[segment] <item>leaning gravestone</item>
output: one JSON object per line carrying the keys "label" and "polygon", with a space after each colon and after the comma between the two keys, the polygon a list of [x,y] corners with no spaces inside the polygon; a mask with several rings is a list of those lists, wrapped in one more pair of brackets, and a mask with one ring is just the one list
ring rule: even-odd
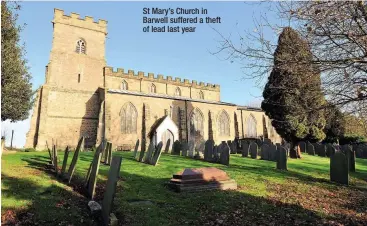
{"label": "leaning gravestone", "polygon": [[[121,167],[122,157],[118,156],[114,156],[112,160],[111,165],[108,176],[107,184],[102,203],[102,216],[104,224],[105,225],[109,225],[112,213],[111,215],[111,210],[113,205],[113,201],[115,196],[116,188],[119,177],[120,167]],[[115,222],[116,224],[117,226],[117,222]]]}
{"label": "leaning gravestone", "polygon": [[153,153],[155,150],[155,148],[153,142],[150,142],[147,153],[145,157],[145,158],[144,162],[150,164]]}
{"label": "leaning gravestone", "polygon": [[160,157],[163,144],[161,140],[157,146],[157,147],[153,155],[151,163],[152,165],[156,166],[158,162]]}
{"label": "leaning gravestone", "polygon": [[143,162],[145,152],[146,152],[145,140],[143,139],[142,138],[141,151],[142,152],[140,152],[138,161],[141,162]]}
{"label": "leaning gravestone", "polygon": [[246,141],[242,140],[241,142],[242,156],[243,157],[248,157],[249,149],[249,145]]}
{"label": "leaning gravestone", "polygon": [[179,140],[176,140],[173,144],[172,156],[173,155],[180,155],[181,148],[181,144]]}
{"label": "leaning gravestone", "polygon": [[65,151],[64,154],[64,158],[62,167],[61,172],[61,177],[62,177],[64,176],[67,164],[68,157],[69,153],[69,146],[67,146]]}
{"label": "leaning gravestone", "polygon": [[168,139],[166,143],[165,150],[164,152],[167,153],[169,153],[170,150],[168,149],[170,149],[171,139]]}
{"label": "leaning gravestone", "polygon": [[182,156],[184,156],[184,157],[188,156],[189,147],[187,143],[188,142],[183,141],[181,144],[182,153],[181,151]]}
{"label": "leaning gravestone", "polygon": [[310,143],[308,143],[307,146],[307,153],[310,155],[315,155],[315,150],[314,146]]}
{"label": "leaning gravestone", "polygon": [[300,142],[299,143],[299,147],[300,145],[301,152],[304,152],[302,153],[306,152],[306,143],[302,141]]}
{"label": "leaning gravestone", "polygon": [[334,153],[335,155],[335,151],[336,151],[333,145],[329,144],[326,144],[326,156],[329,157],[331,157]]}
{"label": "leaning gravestone", "polygon": [[230,152],[229,148],[227,144],[222,142],[222,145],[220,146],[221,150],[220,157],[220,163],[224,165],[228,165],[227,166],[229,165]]}
{"label": "leaning gravestone", "polygon": [[91,171],[90,170],[89,178],[87,182],[87,188],[88,194],[91,199],[94,199],[95,193],[95,189],[98,176],[99,168],[100,161],[102,153],[100,152],[96,152],[93,160],[90,167]]}
{"label": "leaning gravestone", "polygon": [[285,148],[281,147],[278,149],[277,158],[278,156],[277,161],[277,165],[276,163],[277,169],[283,170],[287,170],[287,152]]}
{"label": "leaning gravestone", "polygon": [[75,166],[76,166],[79,155],[79,153],[84,147],[84,137],[82,137],[79,141],[76,149],[74,153],[72,161],[69,167],[68,173],[66,177],[66,178],[68,181],[68,183],[70,183],[75,170]]}
{"label": "leaning gravestone", "polygon": [[212,140],[208,140],[205,142],[204,157],[204,161],[210,162],[211,160],[212,162],[213,155],[214,141]]}
{"label": "leaning gravestone", "polygon": [[53,158],[54,168],[56,175],[58,175],[58,156],[56,146],[55,144],[53,147],[53,151],[54,155],[53,153],[54,159]]}
{"label": "leaning gravestone", "polygon": [[258,147],[257,144],[255,142],[251,142],[249,148],[250,153],[251,157],[251,158],[256,159],[257,157],[257,153],[258,149],[257,151]]}
{"label": "leaning gravestone", "polygon": [[139,138],[136,142],[134,150],[133,158],[136,159],[137,157],[138,150],[139,144]]}
{"label": "leaning gravestone", "polygon": [[348,164],[348,160],[347,156],[343,153],[338,151],[339,152],[335,152],[335,154],[331,155],[330,160],[330,180],[337,183],[348,185],[349,183],[349,175]]}
{"label": "leaning gravestone", "polygon": [[268,145],[264,143],[261,147],[261,159],[264,160],[269,160],[269,145]]}

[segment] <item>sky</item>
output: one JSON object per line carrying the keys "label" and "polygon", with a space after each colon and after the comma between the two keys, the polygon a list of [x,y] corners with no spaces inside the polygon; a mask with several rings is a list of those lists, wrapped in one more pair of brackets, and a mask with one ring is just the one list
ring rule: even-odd
{"label": "sky", "polygon": [[[158,74],[220,85],[221,89],[221,101],[234,103],[240,105],[258,105],[261,101],[262,89],[255,86],[255,81],[243,79],[243,71],[240,64],[226,60],[227,54],[213,55],[218,49],[221,38],[215,29],[226,37],[230,35],[237,41],[239,32],[255,30],[254,19],[267,12],[268,17],[274,18],[265,5],[254,2],[22,2],[19,14],[18,24],[27,24],[21,34],[21,40],[26,44],[26,56],[32,77],[33,90],[45,83],[45,67],[49,61],[49,57],[52,45],[53,30],[52,23],[54,8],[62,9],[67,16],[72,12],[80,14],[81,18],[92,16],[94,20],[103,19],[108,21],[107,29],[108,33],[106,41],[106,57],[107,65],[116,68],[121,68]],[[143,16],[156,17],[162,17],[162,15],[143,15],[143,8],[155,8],[155,7],[164,9],[171,8],[199,9],[203,8],[207,9],[207,15],[179,15],[187,17],[204,17],[209,16],[213,18],[220,17],[222,23],[210,24],[193,24],[184,26],[196,26],[195,32],[187,33],[161,33],[143,32],[143,27],[148,25],[143,23]],[[24,146],[27,132],[30,126],[30,119],[21,122],[11,123],[7,121],[2,123],[2,133],[10,137],[12,129],[14,131],[13,146],[20,147]],[[270,34],[272,38],[276,38],[276,34]],[[7,139],[8,146],[11,139]]]}

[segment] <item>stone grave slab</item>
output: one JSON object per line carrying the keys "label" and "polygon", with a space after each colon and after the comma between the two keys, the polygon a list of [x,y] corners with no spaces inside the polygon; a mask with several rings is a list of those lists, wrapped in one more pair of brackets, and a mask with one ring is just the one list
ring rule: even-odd
{"label": "stone grave slab", "polygon": [[349,183],[349,177],[348,160],[347,156],[343,153],[338,151],[339,152],[335,152],[335,154],[331,155],[330,160],[330,181],[338,183],[348,185]]}
{"label": "stone grave slab", "polygon": [[280,147],[278,150],[278,157],[276,167],[277,165],[277,169],[283,170],[287,170],[287,152],[285,148],[284,147]]}
{"label": "stone grave slab", "polygon": [[257,151],[258,147],[257,144],[255,142],[251,142],[249,148],[250,154],[252,159],[256,159],[257,158],[257,154],[258,150]]}
{"label": "stone grave slab", "polygon": [[248,157],[249,151],[249,143],[243,140],[244,141],[241,141],[242,157]]}
{"label": "stone grave slab", "polygon": [[264,143],[261,147],[261,159],[264,160],[269,160],[269,145]]}

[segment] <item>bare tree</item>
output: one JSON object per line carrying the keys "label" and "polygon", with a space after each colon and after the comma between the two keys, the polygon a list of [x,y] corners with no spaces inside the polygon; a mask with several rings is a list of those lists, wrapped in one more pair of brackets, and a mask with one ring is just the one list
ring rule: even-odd
{"label": "bare tree", "polygon": [[247,32],[243,35],[239,34],[239,42],[237,43],[231,36],[227,37],[217,31],[221,38],[219,50],[213,54],[225,53],[228,60],[241,62],[246,72],[244,78],[251,79],[255,79],[258,85],[262,85],[264,80],[270,73],[274,65],[273,53],[276,47],[276,40],[268,37],[269,31],[277,35],[281,29],[290,25],[296,29],[308,43],[311,48],[313,55],[312,63],[318,67],[321,72],[324,93],[332,104],[346,107],[346,110],[357,110],[351,106],[357,103],[361,103],[367,100],[367,5],[365,1],[310,1],[290,2],[286,1],[272,4],[273,8],[282,21],[286,21],[286,25],[278,24],[272,24],[268,18],[264,16],[255,21],[255,31]]}

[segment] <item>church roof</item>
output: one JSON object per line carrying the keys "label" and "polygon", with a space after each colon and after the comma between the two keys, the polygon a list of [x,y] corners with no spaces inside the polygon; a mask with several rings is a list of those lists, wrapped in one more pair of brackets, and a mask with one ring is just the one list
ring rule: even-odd
{"label": "church roof", "polygon": [[224,105],[233,106],[237,106],[236,104],[218,101],[205,100],[201,99],[193,99],[188,97],[180,96],[173,96],[165,94],[151,93],[145,93],[134,91],[124,90],[108,89],[108,91],[106,92],[113,93],[125,94],[129,95],[142,96],[151,97],[168,99],[181,100],[185,100],[189,101],[205,103],[214,104]]}
{"label": "church roof", "polygon": [[148,134],[148,137],[151,137],[159,126],[168,116],[164,116],[154,122],[154,124],[152,125],[150,130]]}

